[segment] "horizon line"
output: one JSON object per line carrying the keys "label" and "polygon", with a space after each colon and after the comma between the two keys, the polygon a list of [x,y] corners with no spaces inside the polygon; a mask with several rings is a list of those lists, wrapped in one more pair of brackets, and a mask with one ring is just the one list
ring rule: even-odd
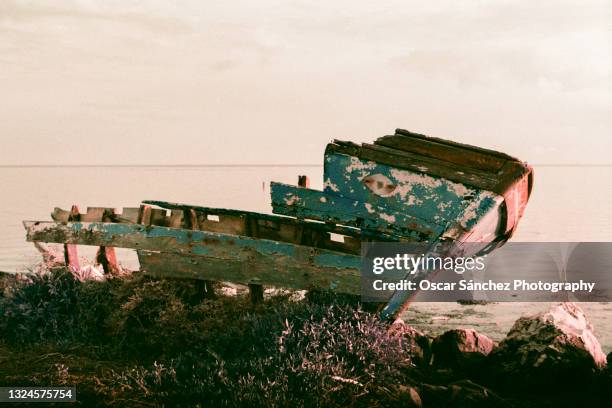
{"label": "horizon line", "polygon": [[[0,164],[0,168],[125,168],[138,167],[153,168],[157,167],[166,168],[225,168],[254,167],[262,168],[283,167],[291,168],[300,167],[323,167],[323,164],[314,164],[310,163],[302,164],[252,164],[236,164],[226,163],[224,164],[5,164],[7,165]],[[527,163],[535,167],[612,167],[612,163],[543,163],[539,164]]]}

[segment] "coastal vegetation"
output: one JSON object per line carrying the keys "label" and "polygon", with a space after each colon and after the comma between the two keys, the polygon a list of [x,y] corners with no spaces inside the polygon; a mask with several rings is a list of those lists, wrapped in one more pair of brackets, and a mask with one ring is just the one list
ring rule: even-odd
{"label": "coastal vegetation", "polygon": [[580,385],[582,392],[501,388],[487,382],[486,358],[468,368],[431,364],[430,353],[431,340],[404,325],[397,325],[392,331],[372,313],[363,309],[355,298],[334,296],[319,292],[309,292],[304,299],[296,300],[292,292],[281,292],[267,298],[261,304],[252,304],[248,296],[219,294],[213,299],[202,297],[197,285],[188,280],[157,280],[138,274],[98,281],[79,281],[64,269],[59,268],[50,273],[25,276],[3,275],[0,286],[0,386],[76,386],[80,406],[277,406],[365,407],[450,406],[568,406],[588,396],[592,405],[602,401],[609,374],[597,374],[590,383]]}

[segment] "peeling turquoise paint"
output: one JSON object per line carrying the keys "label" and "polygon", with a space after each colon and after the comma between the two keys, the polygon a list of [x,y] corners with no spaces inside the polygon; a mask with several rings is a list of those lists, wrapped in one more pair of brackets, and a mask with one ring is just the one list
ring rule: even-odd
{"label": "peeling turquoise paint", "polygon": [[[98,223],[86,223],[78,222],[65,224],[53,222],[41,222],[35,229],[50,232],[65,229],[69,230],[72,239],[77,239],[77,244],[91,245],[120,246],[126,248],[141,249],[172,252],[182,254],[191,254],[206,257],[233,259],[241,258],[243,250],[250,250],[265,257],[276,256],[286,257],[297,263],[312,263],[316,266],[359,270],[361,259],[359,255],[350,255],[319,248],[304,247],[290,243],[227,234],[193,230],[175,229],[158,226],[145,226],[138,224]],[[298,249],[302,254],[306,251],[312,251],[313,255],[310,259],[302,260],[298,259]],[[61,241],[46,241],[49,242],[63,242],[63,234],[50,234]],[[36,234],[33,230],[27,234]]]}
{"label": "peeling turquoise paint", "polygon": [[235,241],[236,245],[245,248],[253,248],[260,253],[270,255],[283,255],[291,257],[295,256],[295,245],[276,241],[261,239],[244,238],[238,237]]}
{"label": "peeling turquoise paint", "polygon": [[[476,226],[483,217],[497,205],[492,193],[459,183],[421,173],[361,159],[357,157],[334,152],[327,152],[324,161],[324,192],[330,196],[350,199],[378,210],[364,215],[364,226],[377,229],[378,225],[386,225],[377,218],[392,215],[386,224],[409,225],[410,220],[415,220],[425,227],[437,233],[441,230],[435,227],[443,225],[443,230],[453,225],[460,225],[467,231]],[[387,182],[385,194],[368,187],[367,183],[373,178]],[[313,210],[317,208],[307,201],[306,205]],[[308,211],[299,210],[304,213]]]}
{"label": "peeling turquoise paint", "polygon": [[[325,161],[324,176],[325,184],[324,193],[339,195],[411,215],[417,218],[433,222],[437,220],[444,221],[452,221],[457,214],[457,208],[462,207],[465,196],[473,196],[478,191],[458,183],[455,183],[442,179],[360,159],[355,157],[337,153],[328,153]],[[383,197],[375,194],[367,188],[363,180],[370,175],[381,175],[389,179],[397,188],[396,192],[388,196]]]}
{"label": "peeling turquoise paint", "polygon": [[337,254],[333,253],[322,253],[315,256],[314,259],[315,264],[321,266],[339,268],[347,268],[360,269],[362,265],[362,261],[360,256],[350,255]]}
{"label": "peeling turquoise paint", "polygon": [[489,195],[484,192],[480,192],[478,199],[479,202],[473,217],[465,220],[464,223],[465,229],[469,230],[475,226],[488,212],[494,209],[496,205],[496,201]]}
{"label": "peeling turquoise paint", "polygon": [[272,183],[271,191],[273,211],[278,214],[289,215],[306,218],[319,219],[353,226],[371,231],[386,232],[401,237],[423,238],[423,236],[436,237],[444,231],[445,224],[439,224],[435,221],[423,220],[408,214],[392,211],[382,207],[373,206],[368,203],[329,194],[315,190],[301,188],[279,183]]}

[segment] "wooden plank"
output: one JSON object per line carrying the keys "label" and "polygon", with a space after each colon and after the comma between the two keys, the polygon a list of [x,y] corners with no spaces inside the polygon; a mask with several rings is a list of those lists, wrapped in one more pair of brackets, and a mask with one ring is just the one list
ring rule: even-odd
{"label": "wooden plank", "polygon": [[496,174],[475,168],[468,168],[464,166],[432,158],[424,158],[409,152],[401,151],[384,146],[363,143],[362,154],[364,159],[376,161],[382,160],[387,162],[392,165],[394,163],[399,167],[414,169],[418,172],[444,178],[448,180],[470,185],[489,190],[495,187],[498,181]]}
{"label": "wooden plank", "polygon": [[[206,219],[204,214],[201,218],[195,210],[191,209],[184,209],[183,212],[183,217],[185,221],[185,228],[187,228],[196,231],[200,230],[200,220]],[[214,291],[214,282],[210,280],[204,280],[204,284],[201,292],[203,298],[215,298],[216,294]]]}
{"label": "wooden plank", "polygon": [[255,257],[263,256],[267,259],[277,259],[308,264],[316,268],[359,269],[360,257],[356,255],[282,242],[203,231],[182,230],[156,226],[146,226],[138,224],[100,223],[64,223],[33,221],[24,221],[28,241],[51,242],[72,244],[130,248],[184,255],[190,255],[228,260],[240,260],[247,254],[251,254]]}
{"label": "wooden plank", "polygon": [[68,222],[70,217],[71,213],[70,211],[64,210],[56,206],[51,214],[51,218],[55,221],[60,222]]}
{"label": "wooden plank", "polygon": [[[252,283],[248,285],[250,297],[252,304],[257,304],[263,302],[264,298],[263,296],[264,292],[264,287],[260,284]],[[249,236],[255,238],[259,238],[259,227],[255,219],[251,217],[245,216],[244,224],[246,232]],[[252,259],[247,260],[249,261],[243,263],[244,272],[248,273]]]}
{"label": "wooden plank", "polygon": [[[354,256],[350,267],[342,268],[330,266],[323,266],[301,261],[299,256],[289,257],[263,253],[258,253],[251,255],[247,252],[242,252],[241,256],[230,259],[196,256],[184,256],[173,254],[144,251],[138,251],[139,259],[142,270],[149,275],[170,278],[190,278],[220,281],[226,281],[248,285],[251,284],[307,290],[317,288],[330,290],[341,293],[360,294],[360,257]],[[302,259],[309,259],[306,251]]]}
{"label": "wooden plank", "polygon": [[85,214],[81,214],[80,220],[83,222],[100,222],[104,219],[103,218],[106,208],[104,207],[87,207],[87,211]]}
{"label": "wooden plank", "polygon": [[[100,246],[97,252],[96,256],[96,260],[101,266],[102,264],[103,269],[106,274],[120,274],[120,268],[118,264],[116,255],[115,248],[111,247]],[[106,223],[111,222],[118,222],[118,220],[114,209],[110,208],[106,208],[103,212],[102,221]]]}
{"label": "wooden plank", "polygon": [[272,204],[274,213],[301,217],[350,225],[355,227],[400,235],[404,237],[411,237],[418,239],[438,237],[444,230],[444,226],[422,220],[410,215],[342,197],[328,194],[315,190],[301,188],[280,183],[272,182],[271,187]]}
{"label": "wooden plank", "polygon": [[167,226],[168,226],[167,211],[164,209],[151,209],[151,218],[150,222],[152,225]]}
{"label": "wooden plank", "polygon": [[183,211],[179,210],[171,210],[171,213],[168,226],[172,228],[181,228],[183,223]]}
{"label": "wooden plank", "polygon": [[199,225],[198,218],[196,211],[192,209],[185,209],[184,212],[185,228],[190,229],[198,230],[199,229]]}
{"label": "wooden plank", "polygon": [[[452,224],[463,223],[465,215],[471,218],[482,216],[490,206],[491,201],[502,197],[487,190],[477,189],[462,183],[453,182],[443,178],[429,176],[427,168],[411,171],[349,155],[335,153],[326,155],[324,176],[325,180],[325,193],[367,204],[369,212],[374,208],[381,208],[385,211],[409,215],[423,221],[452,228]],[[469,212],[468,208],[477,210]]]}
{"label": "wooden plank", "polygon": [[114,208],[105,208],[103,212],[102,218],[101,221],[104,222],[118,222],[118,218],[116,214],[116,212]]}
{"label": "wooden plank", "polygon": [[[197,206],[185,204],[151,200],[144,200],[145,204],[158,206],[162,208],[178,210],[193,210],[197,213],[202,213],[221,216],[226,215],[237,218],[242,220],[247,216],[258,220],[260,226],[267,222],[269,227],[278,229],[280,225],[297,225],[303,223],[293,218],[283,217],[276,215],[266,214],[240,210]],[[310,223],[309,228],[323,231],[355,236],[360,236],[362,232],[355,228],[339,225],[332,225],[321,223]],[[276,225],[276,227],[271,226]]]}
{"label": "wooden plank", "polygon": [[[244,222],[247,216],[251,223],[257,222],[259,234],[261,238],[298,244],[302,243],[315,246],[326,249],[355,253],[360,253],[360,243],[362,238],[370,238],[380,241],[397,241],[402,238],[396,235],[372,230],[361,230],[355,227],[324,223],[311,220],[299,220],[295,218],[237,210],[230,210],[154,201],[145,201],[149,203],[178,211],[193,210],[197,213],[212,214],[219,214],[220,223],[210,221],[200,223],[200,229],[216,232],[249,236]],[[344,245],[332,242],[329,238],[330,232],[354,238],[345,241]],[[298,237],[305,237],[303,242]]]}
{"label": "wooden plank", "polygon": [[[228,215],[203,214],[199,223],[199,229],[208,231],[224,233],[236,235],[249,235],[247,232],[245,217]],[[220,220],[216,221],[208,218],[215,216]]]}
{"label": "wooden plank", "polygon": [[151,223],[151,207],[148,205],[141,205],[139,210],[139,214],[137,220],[137,224],[150,225]]}
{"label": "wooden plank", "polygon": [[[109,216],[111,217],[110,221],[117,222],[130,222],[135,223],[138,219],[139,208],[123,208],[121,213],[119,215],[113,208],[96,207],[92,207],[91,212],[87,214],[83,214],[82,219],[85,222],[96,222],[103,221],[102,218],[98,219],[99,216],[103,217],[105,222],[109,222]],[[70,214],[70,211],[64,210],[60,208],[56,207],[51,214],[51,218],[55,221],[60,222],[68,222]]]}
{"label": "wooden plank", "polygon": [[396,134],[382,137],[376,140],[375,144],[440,160],[455,164],[459,166],[483,170],[489,172],[496,172],[503,166],[507,159],[494,155],[463,146],[459,146],[440,141],[415,137],[411,137],[412,134]]}
{"label": "wooden plank", "polygon": [[110,274],[115,275],[120,273],[120,268],[118,264],[116,255],[114,247],[110,247],[100,246],[97,252],[96,256],[96,260],[103,268],[105,274]]}
{"label": "wooden plank", "polygon": [[53,242],[111,247],[115,246],[144,250],[159,255],[158,268],[150,268],[146,261],[142,264],[152,272],[169,277],[192,277],[208,280],[231,281],[247,284],[260,284],[307,289],[313,287],[322,287],[357,293],[359,289],[359,270],[361,261],[359,256],[260,239],[241,237],[202,231],[177,230],[166,227],[111,223],[85,223],[25,222],[29,241]]}
{"label": "wooden plank", "polygon": [[487,149],[467,144],[444,139],[411,132],[405,129],[397,128],[394,133],[398,135],[408,136],[412,138],[416,138],[429,141],[436,142],[446,145],[451,146],[459,147],[465,149],[486,154],[490,156],[498,157],[503,159],[510,160],[517,160],[517,159],[505,153],[490,149]]}
{"label": "wooden plank", "polygon": [[140,209],[136,207],[137,208],[133,208],[127,207],[122,209],[122,213],[118,215],[118,222],[121,222],[134,223],[138,222],[138,217]]}
{"label": "wooden plank", "polygon": [[373,144],[363,144],[363,146],[341,144],[329,144],[326,149],[326,165],[328,155],[337,154],[344,154],[379,163],[416,172],[423,173],[455,182],[497,193],[503,195],[512,184],[532,171],[528,165],[508,156],[497,171],[487,171],[480,168],[468,168],[462,165],[442,160],[432,156],[424,156],[383,145]]}
{"label": "wooden plank", "polygon": [[396,168],[409,170],[414,172],[442,178],[453,182],[460,183],[494,192],[498,182],[496,175],[475,169],[469,170],[464,167],[433,159],[424,158],[420,156],[388,147],[369,144],[364,144],[356,153],[353,148],[348,150],[341,146],[329,145],[326,151],[326,164],[328,155],[337,154],[346,154],[350,156],[356,156],[361,159],[375,162]]}
{"label": "wooden plank", "polygon": [[[67,243],[66,244],[64,240],[64,248],[64,252],[65,262],[68,267],[72,272],[76,272],[80,270],[78,255],[78,250],[76,245]],[[72,205],[68,218],[68,222],[73,222],[80,221],[80,215],[78,207],[76,205]]]}

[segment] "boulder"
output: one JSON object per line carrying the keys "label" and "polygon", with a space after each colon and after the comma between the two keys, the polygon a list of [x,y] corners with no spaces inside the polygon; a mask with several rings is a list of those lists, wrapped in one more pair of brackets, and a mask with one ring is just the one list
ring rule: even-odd
{"label": "boulder", "polygon": [[539,387],[543,385],[561,387],[565,384],[575,386],[588,382],[596,370],[606,366],[606,356],[593,332],[593,328],[582,311],[575,303],[567,302],[554,306],[548,311],[518,319],[498,348],[491,353],[488,366],[493,376],[510,386],[528,386]]}
{"label": "boulder", "polygon": [[474,381],[464,379],[450,383],[446,386],[437,385],[423,384],[421,388],[421,392],[424,406],[434,406],[459,408],[460,407],[468,407],[472,408],[477,407],[511,407],[512,405],[504,399],[488,388],[473,382]]}
{"label": "boulder", "polygon": [[404,385],[399,385],[397,388],[397,396],[398,400],[402,403],[402,406],[408,408],[408,407],[421,408],[422,406],[422,401],[418,391],[415,387]]}
{"label": "boulder", "polygon": [[483,362],[495,347],[495,343],[488,337],[472,329],[454,329],[446,332],[434,339],[432,345],[433,365],[437,367],[445,367],[459,369],[470,369]]}

